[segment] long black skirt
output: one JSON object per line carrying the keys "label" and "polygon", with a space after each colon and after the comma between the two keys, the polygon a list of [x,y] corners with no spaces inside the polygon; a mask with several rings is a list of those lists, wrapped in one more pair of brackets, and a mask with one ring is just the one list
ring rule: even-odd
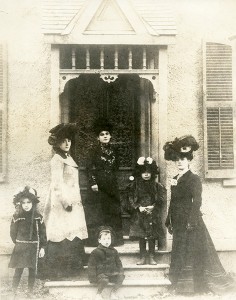
{"label": "long black skirt", "polygon": [[173,234],[173,241],[169,277],[172,284],[178,293],[198,293],[210,291],[217,294],[222,294],[235,288],[235,284],[234,281],[230,275],[226,273],[220,261],[211,238],[205,225],[201,217],[197,227],[191,231],[174,229]]}
{"label": "long black skirt", "polygon": [[46,279],[52,280],[56,280],[62,278],[68,278],[78,276],[83,268],[85,258],[85,254],[83,241],[77,237],[70,241],[66,239],[60,242],[54,242],[48,241],[46,249],[45,259],[41,262],[39,272],[39,277]]}

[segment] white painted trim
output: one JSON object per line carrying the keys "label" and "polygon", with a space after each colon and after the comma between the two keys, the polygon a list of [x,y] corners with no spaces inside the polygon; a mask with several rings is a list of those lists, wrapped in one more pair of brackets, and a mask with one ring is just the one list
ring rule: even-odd
{"label": "white painted trim", "polygon": [[51,128],[55,126],[60,123],[60,113],[59,92],[59,69],[60,71],[59,64],[59,47],[57,46],[52,45],[51,50],[51,97],[50,118],[50,126]]}
{"label": "white painted trim", "polygon": [[168,121],[167,117],[168,113],[167,109],[168,97],[168,64],[167,47],[161,47],[159,50],[159,116],[158,120],[159,124],[158,123],[159,131],[159,159],[158,159],[161,172],[160,173],[160,180],[163,185],[166,186],[167,184],[166,179],[167,181],[166,170],[166,162],[164,158],[164,154],[163,147],[165,143],[167,140],[167,121]]}
{"label": "white painted trim", "polygon": [[123,45],[156,45],[154,46],[161,45],[171,45],[176,44],[176,39],[175,35],[162,35],[156,36],[145,34],[122,34],[118,35],[108,34],[104,35],[94,34],[85,34],[80,33],[75,36],[71,35],[62,35],[44,34],[44,42],[51,44],[66,44],[89,45],[118,45],[116,44]]}

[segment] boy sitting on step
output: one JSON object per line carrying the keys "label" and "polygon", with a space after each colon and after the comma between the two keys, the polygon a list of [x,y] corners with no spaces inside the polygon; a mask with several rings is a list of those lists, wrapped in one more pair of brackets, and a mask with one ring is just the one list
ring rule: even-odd
{"label": "boy sitting on step", "polygon": [[125,277],[124,274],[123,266],[116,249],[112,247],[114,236],[111,227],[107,226],[101,226],[99,229],[99,235],[98,240],[99,244],[97,248],[93,250],[90,256],[88,264],[88,276],[90,283],[96,283],[98,288],[95,300],[103,300],[102,292],[109,282],[111,282],[115,284],[111,292],[111,300],[119,299],[118,290],[121,286]]}

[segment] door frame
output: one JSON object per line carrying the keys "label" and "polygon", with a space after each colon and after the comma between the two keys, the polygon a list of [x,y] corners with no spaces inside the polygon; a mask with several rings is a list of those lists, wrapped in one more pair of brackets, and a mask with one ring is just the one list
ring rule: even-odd
{"label": "door frame", "polygon": [[[121,70],[101,70],[98,72],[103,79],[107,77],[107,80],[115,80],[119,74],[138,74],[140,78],[144,78],[148,80],[152,83],[154,92],[155,101],[151,101],[151,126],[152,130],[150,155],[157,161],[161,171],[160,174],[160,180],[162,184],[166,186],[167,175],[166,172],[166,162],[164,158],[163,146],[167,140],[167,118],[168,84],[168,69],[167,46],[161,46],[158,51],[159,69],[153,70]],[[51,45],[51,93],[50,126],[52,127],[60,123],[61,118],[60,101],[60,94],[63,92],[66,82],[81,75],[77,70],[60,70],[59,55],[60,57],[59,49],[59,45]],[[83,73],[92,74],[96,73],[92,70],[84,70]]]}

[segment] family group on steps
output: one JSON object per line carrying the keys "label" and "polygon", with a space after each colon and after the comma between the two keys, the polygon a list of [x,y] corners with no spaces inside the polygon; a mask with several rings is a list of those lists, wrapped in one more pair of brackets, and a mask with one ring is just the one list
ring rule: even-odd
{"label": "family group on steps", "polygon": [[[109,282],[115,283],[111,295],[111,299],[117,299],[121,297],[119,290],[125,277],[124,271],[118,252],[113,246],[123,245],[122,223],[119,191],[116,174],[119,167],[118,155],[115,147],[111,142],[112,126],[107,119],[97,119],[94,124],[94,131],[97,137],[97,143],[88,152],[86,166],[92,201],[88,205],[88,212],[84,211],[80,190],[78,166],[70,154],[70,149],[74,142],[77,128],[75,123],[62,123],[51,129],[48,141],[55,153],[51,160],[51,181],[49,193],[45,206],[43,216],[36,209],[39,198],[36,190],[28,186],[21,188],[14,196],[15,212],[12,219],[10,232],[12,240],[15,244],[8,267],[15,269],[12,285],[13,293],[17,290],[24,268],[28,268],[28,291],[30,296],[33,292],[33,288],[39,265],[45,265],[40,269],[45,279],[54,280],[78,275],[83,268],[85,255],[84,246],[85,241],[96,247],[91,253],[88,263],[88,278],[90,282],[97,285],[96,300],[102,299],[102,292]],[[193,136],[187,135],[166,143],[164,147],[164,155],[165,159],[176,163],[177,174],[171,181],[171,199],[165,224],[169,232],[173,237],[169,278],[171,282],[171,293],[204,293],[210,291],[217,294],[221,294],[234,288],[234,281],[225,271],[219,259],[211,238],[203,221],[200,209],[202,202],[202,186],[199,176],[191,172],[190,163],[193,158],[193,153],[198,150],[199,145]],[[162,224],[161,210],[166,198],[166,188],[155,179],[159,173],[159,169],[155,161],[150,157],[139,157],[127,188],[128,199],[131,215],[130,238],[139,240],[140,259],[136,264],[141,265],[147,264],[155,265],[155,242],[164,238],[165,234]]]}

